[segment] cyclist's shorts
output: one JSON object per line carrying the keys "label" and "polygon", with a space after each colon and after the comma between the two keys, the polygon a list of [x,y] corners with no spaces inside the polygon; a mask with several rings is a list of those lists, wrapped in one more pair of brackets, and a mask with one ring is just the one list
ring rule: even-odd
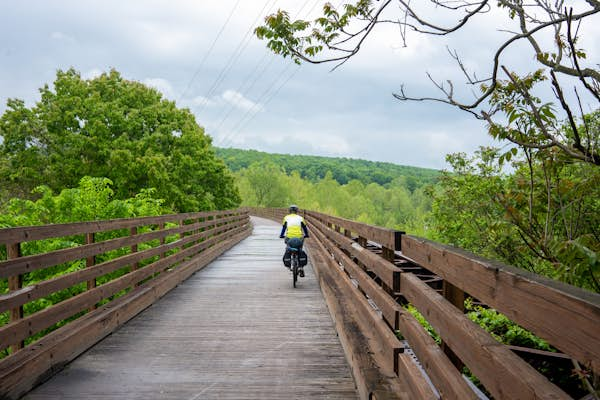
{"label": "cyclist's shorts", "polygon": [[287,246],[293,248],[297,249],[301,249],[303,244],[303,238],[289,238],[287,241]]}

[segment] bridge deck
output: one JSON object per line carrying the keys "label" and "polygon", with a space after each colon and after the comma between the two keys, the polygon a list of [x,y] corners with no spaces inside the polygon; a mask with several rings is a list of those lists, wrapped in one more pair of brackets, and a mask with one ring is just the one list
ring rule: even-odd
{"label": "bridge deck", "polygon": [[357,398],[353,380],[317,282],[310,267],[296,289],[292,289],[290,273],[283,268],[281,262],[282,244],[277,238],[279,226],[265,219],[253,218],[255,227],[252,235],[209,265],[70,364],[60,373],[27,395],[26,399],[247,399],[296,399],[311,398],[346,399]]}

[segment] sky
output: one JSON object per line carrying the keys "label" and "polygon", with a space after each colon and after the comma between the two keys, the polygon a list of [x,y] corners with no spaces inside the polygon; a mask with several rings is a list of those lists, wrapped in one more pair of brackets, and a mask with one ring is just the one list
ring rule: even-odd
{"label": "sky", "polygon": [[[323,4],[323,0],[218,0],[102,0],[2,0],[0,4],[0,112],[4,112],[8,98],[21,98],[31,107],[39,98],[39,88],[54,81],[58,69],[76,68],[85,78],[93,78],[114,68],[126,79],[142,82],[161,91],[166,98],[190,109],[215,146],[240,148],[287,154],[301,154],[356,158],[438,169],[446,168],[445,154],[457,152],[473,153],[479,146],[507,146],[487,136],[485,124],[465,112],[435,102],[402,102],[392,97],[403,85],[410,95],[439,95],[426,73],[440,80],[455,79],[459,96],[467,101],[473,98],[470,89],[459,90],[464,80],[446,48],[454,49],[464,58],[466,67],[485,77],[496,48],[509,35],[501,30],[512,28],[504,11],[494,9],[450,37],[435,38],[409,34],[406,47],[397,27],[390,25],[378,27],[364,44],[360,53],[332,72],[333,64],[299,65],[272,53],[251,33],[265,16],[279,9],[287,10],[292,18],[315,19]],[[526,71],[533,65],[530,54],[522,45],[506,53],[505,61]],[[600,36],[600,24],[590,25],[584,35],[589,56],[600,56],[600,42],[588,39]]]}

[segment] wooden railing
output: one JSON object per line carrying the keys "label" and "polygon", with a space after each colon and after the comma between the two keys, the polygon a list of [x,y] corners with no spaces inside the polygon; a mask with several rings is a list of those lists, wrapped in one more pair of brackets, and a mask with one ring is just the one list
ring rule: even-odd
{"label": "wooden railing", "polygon": [[[247,211],[230,210],[114,220],[0,229],[0,246],[6,246],[7,259],[0,262],[0,279],[8,280],[9,292],[0,295],[0,313],[9,313],[10,321],[0,327],[0,351],[10,349],[10,355],[0,360],[0,398],[16,398],[144,309],[188,277],[251,233]],[[48,246],[50,240],[61,243],[60,249],[35,255],[35,248],[42,243]],[[41,280],[33,278],[37,274],[53,268],[57,270]],[[48,306],[39,302],[60,295],[61,301]]]}
{"label": "wooden railing", "polygon": [[[560,357],[600,372],[600,296],[473,255],[457,249],[411,236],[402,232],[364,224],[306,210],[305,215],[312,237],[306,243],[313,266],[334,321],[362,398],[369,399],[424,398],[473,399],[479,396],[461,373],[465,364],[495,399],[528,398],[561,399],[570,397],[517,355],[528,350],[503,345],[467,318],[462,307],[468,295],[478,302],[501,312],[515,322],[547,341],[561,352]],[[0,295],[0,312],[10,315],[9,321],[0,327],[0,350],[10,349],[10,355],[0,360],[0,394],[7,398],[16,398],[148,306],[182,281],[250,233],[248,213],[280,221],[286,213],[286,209],[245,209],[236,210],[5,229],[0,230],[0,246],[4,245],[7,259],[0,262],[0,278],[8,284],[8,292]],[[414,306],[442,338],[439,346],[412,313],[407,311],[406,304]],[[56,250],[36,254],[35,248],[45,248],[55,245]],[[44,304],[44,298],[62,298],[53,304]],[[48,276],[38,280],[40,272]]]}
{"label": "wooden railing", "polygon": [[[453,248],[388,229],[368,225],[311,211],[303,211],[313,238],[306,241],[310,256],[351,367],[362,398],[416,398],[473,399],[479,396],[461,374],[463,362],[495,399],[564,399],[570,397],[515,353],[529,350],[502,345],[463,313],[464,298],[471,296],[482,304],[497,310],[563,352],[560,356],[572,360],[575,366],[582,364],[600,374],[600,296]],[[439,346],[404,305],[411,303],[438,333],[443,342]],[[249,209],[250,214],[281,221],[286,209]],[[411,357],[408,349],[415,354],[429,381]]]}

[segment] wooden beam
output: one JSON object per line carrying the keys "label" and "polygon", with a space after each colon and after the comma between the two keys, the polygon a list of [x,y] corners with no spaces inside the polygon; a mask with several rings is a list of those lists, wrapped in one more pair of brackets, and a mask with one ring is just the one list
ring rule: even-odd
{"label": "wooden beam", "polygon": [[[465,298],[466,298],[464,291],[461,290],[447,281],[443,281],[442,292],[444,298],[446,299],[460,311],[464,313],[465,308],[464,307]],[[442,350],[446,353],[448,357],[458,370],[462,370],[464,363],[460,359],[445,342],[442,341]]]}
{"label": "wooden beam", "polygon": [[[49,295],[55,292],[66,289],[77,284],[85,281],[94,283],[89,289],[95,287],[95,279],[109,273],[136,262],[161,254],[185,244],[191,243],[196,240],[223,233],[225,229],[216,230],[213,228],[199,234],[187,237],[181,241],[177,241],[162,245],[163,246],[148,249],[135,253],[125,255],[121,257],[88,267],[85,269],[62,275],[49,280],[40,282],[35,285],[24,288],[4,295],[0,295],[0,312],[22,305],[26,303]],[[170,264],[165,264],[165,269],[171,266]]]}
{"label": "wooden beam", "polygon": [[325,235],[336,243],[342,250],[346,250],[355,257],[370,270],[371,270],[389,287],[395,292],[400,292],[400,276],[401,270],[393,264],[372,253],[352,240],[328,228],[321,222],[309,216],[309,221],[315,225],[317,229],[320,229]]}
{"label": "wooden beam", "polygon": [[379,243],[380,245],[389,249],[398,249],[397,245],[400,245],[399,236],[400,232],[395,230],[380,227],[361,223],[342,218],[330,216],[322,213],[311,211],[306,211],[306,215],[314,218],[326,224],[330,223],[351,231],[374,242]]}
{"label": "wooden beam", "polygon": [[418,238],[404,235],[402,239],[403,254],[484,303],[498,310],[510,319],[544,339],[560,350],[592,368],[596,373],[600,373],[600,295],[555,281],[506,265],[479,257],[465,251]]}
{"label": "wooden beam", "polygon": [[[399,275],[402,293],[425,317],[433,326],[443,339],[495,397],[502,398],[508,394],[514,398],[532,398],[536,396],[555,399],[568,397],[563,391],[551,383],[534,369],[499,343],[480,327],[472,322],[461,312],[417,277],[410,273]],[[378,265],[381,269],[398,267],[354,243],[349,243],[347,238],[327,228],[320,222],[313,219],[313,223],[340,247],[347,250],[367,266]]]}
{"label": "wooden beam", "polygon": [[197,254],[221,241],[248,229],[248,225],[244,225],[234,230],[228,232],[222,237],[217,236],[195,245],[149,265],[144,268],[127,274],[102,285],[61,302],[22,319],[0,327],[0,350],[16,340],[22,340],[60,321],[88,308],[106,298],[165,268],[165,265],[173,265]]}
{"label": "wooden beam", "polygon": [[212,247],[201,258],[186,262],[181,268],[162,275],[158,279],[145,283],[129,293],[109,303],[38,340],[24,351],[0,360],[0,393],[8,399],[18,399],[42,380],[58,372],[70,361],[149,306],[192,274],[205,266],[224,252],[249,235],[250,231],[246,225],[246,229]]}
{"label": "wooden beam", "polygon": [[[174,214],[155,217],[143,217],[119,219],[73,223],[9,228],[0,229],[0,243],[7,243],[24,242],[47,239],[54,237],[78,235],[93,232],[101,232],[122,229],[128,229],[134,226],[156,225],[162,222],[166,223],[171,222],[177,223],[182,220],[190,219],[214,215],[222,215],[231,211],[216,211]],[[243,211],[234,211],[233,215],[241,215]]]}
{"label": "wooden beam", "polygon": [[[96,257],[97,256],[93,255],[86,258],[86,270],[89,271],[96,263]],[[90,290],[96,287],[96,278],[95,276],[92,278],[87,280],[86,285],[86,290]],[[86,234],[86,244],[89,245],[95,243],[95,234],[92,232]],[[87,310],[90,311],[94,310],[98,306],[94,305]]]}
{"label": "wooden beam", "polygon": [[[58,250],[42,254],[33,255],[0,262],[0,278],[22,274],[77,259],[89,257],[112,250],[131,246],[177,233],[181,235],[185,232],[192,230],[198,226],[205,226],[205,222],[199,224],[187,225],[162,231],[154,231],[139,235],[123,237],[65,249]],[[235,223],[243,220],[243,217],[230,217],[223,221]]]}
{"label": "wooden beam", "polygon": [[[20,274],[8,277],[8,286],[9,292],[17,292],[22,289],[23,281],[23,276]],[[8,260],[20,259],[21,255],[20,243],[12,243],[7,245],[7,256]],[[10,323],[15,323],[22,320],[24,313],[22,305],[16,305],[10,311]],[[13,354],[24,347],[24,339],[17,339],[10,343],[11,350]]]}
{"label": "wooden beam", "polygon": [[336,330],[354,377],[360,397],[364,400],[374,399],[387,400],[414,399],[413,393],[408,386],[391,371],[385,371],[373,357],[373,352],[365,351],[368,347],[368,333],[360,330],[354,317],[355,313],[353,303],[344,297],[337,281],[328,272],[328,256],[326,251],[318,241],[307,241],[305,245],[309,249],[308,253],[327,305],[335,325]]}
{"label": "wooden beam", "polygon": [[470,399],[474,400],[478,398],[463,378],[460,370],[456,369],[441,349],[415,318],[398,304],[357,265],[337,247],[331,246],[331,242],[325,239],[322,233],[315,228],[311,231],[327,251],[333,254],[336,260],[342,264],[345,270],[352,278],[358,281],[359,286],[380,309],[384,318],[395,330],[399,330],[407,340],[438,391],[444,399],[450,399],[461,400]]}
{"label": "wooden beam", "polygon": [[430,323],[440,336],[469,368],[495,398],[529,398],[552,399],[569,399],[570,397],[559,388],[550,382],[532,367],[497,341],[487,332],[470,320],[466,316],[434,290],[411,273],[402,274],[402,292],[406,297]]}

